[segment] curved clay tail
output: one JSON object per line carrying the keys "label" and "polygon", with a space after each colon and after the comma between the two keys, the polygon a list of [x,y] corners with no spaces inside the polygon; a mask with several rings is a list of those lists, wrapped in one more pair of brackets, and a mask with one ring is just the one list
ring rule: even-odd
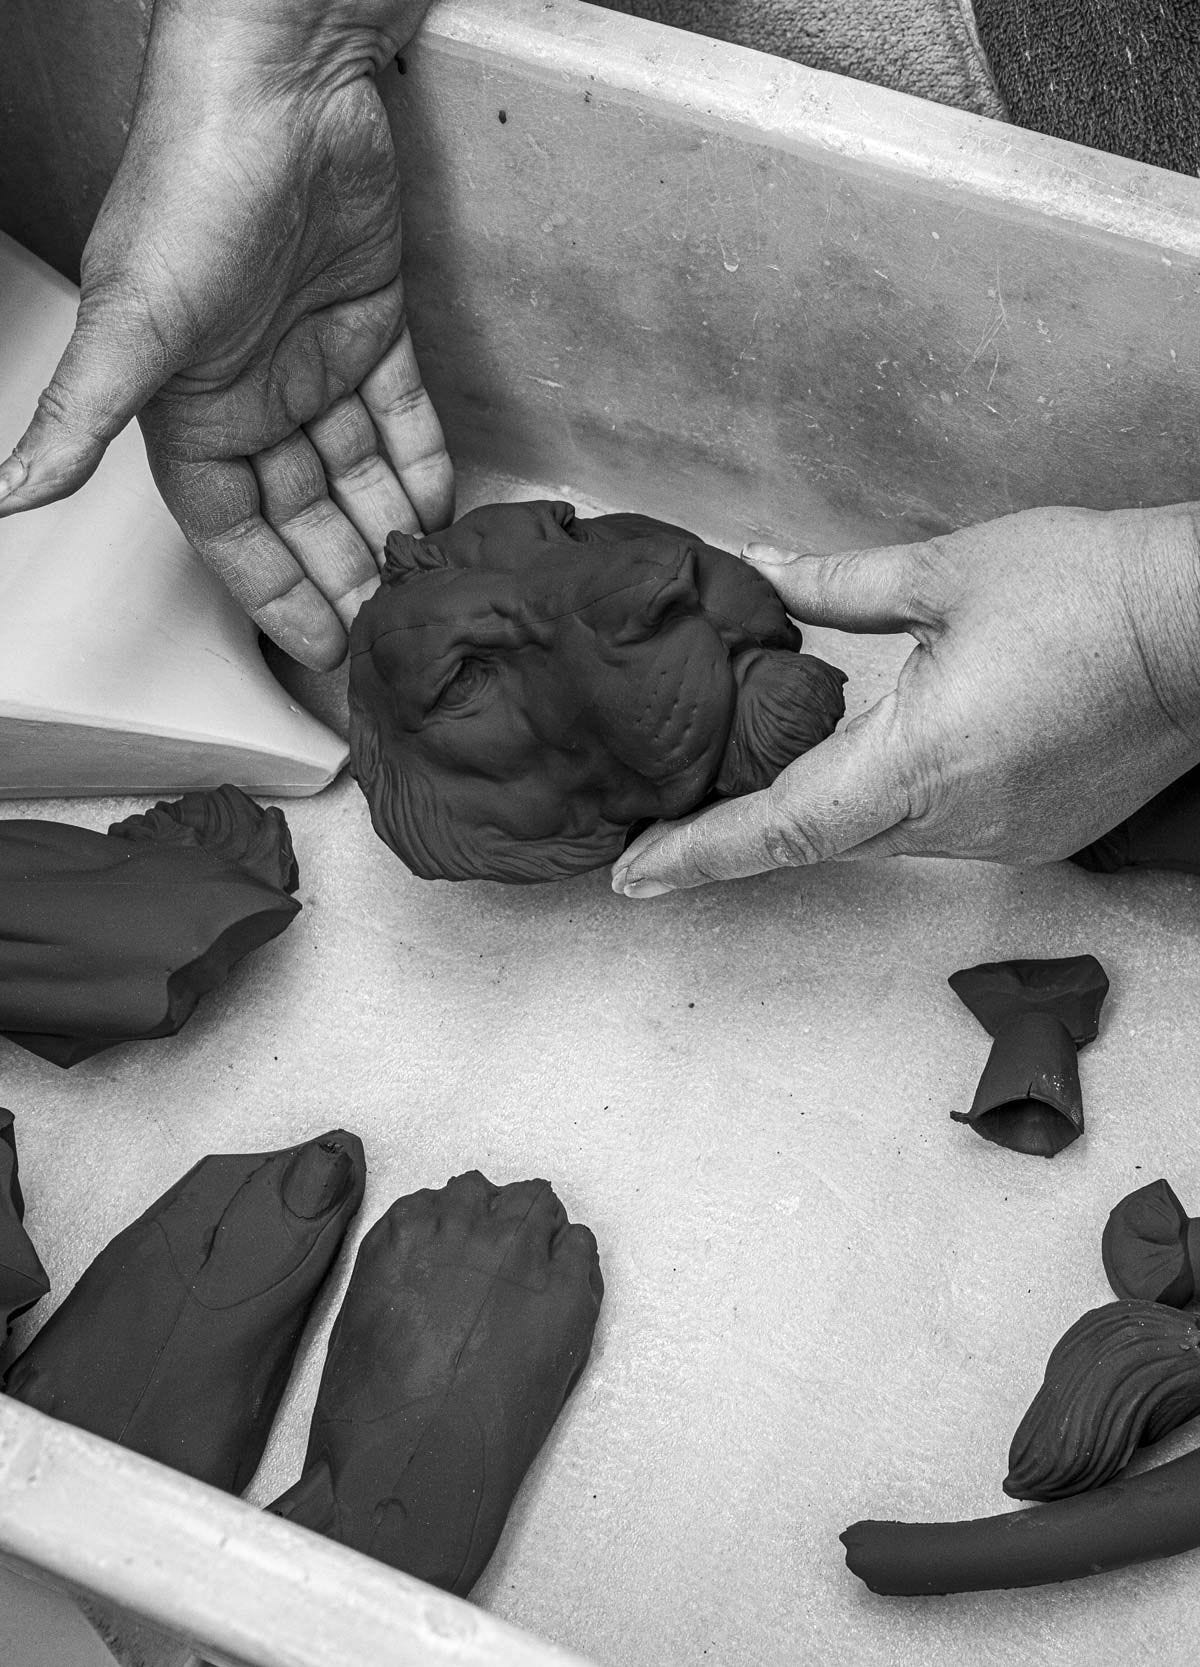
{"label": "curved clay tail", "polygon": [[784,650],[753,648],[737,656],[731,664],[737,690],[733,724],[714,789],[721,796],[735,796],[763,789],[789,764],[831,734],[844,713],[843,687],[846,674],[816,657]]}
{"label": "curved clay tail", "polygon": [[1200,1548],[1200,1449],[1133,1477],[1127,1476],[1068,1499],[972,1521],[928,1524],[872,1521],[856,1522],[841,1535],[848,1568],[876,1594],[906,1596],[1014,1588],[1071,1580]]}

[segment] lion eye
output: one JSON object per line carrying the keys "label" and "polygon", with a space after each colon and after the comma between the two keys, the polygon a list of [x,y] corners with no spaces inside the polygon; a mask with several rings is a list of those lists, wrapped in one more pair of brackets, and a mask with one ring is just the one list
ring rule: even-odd
{"label": "lion eye", "polygon": [[468,658],[462,662],[453,678],[444,686],[437,704],[444,708],[454,708],[464,706],[481,693],[488,680],[488,665],[481,660]]}

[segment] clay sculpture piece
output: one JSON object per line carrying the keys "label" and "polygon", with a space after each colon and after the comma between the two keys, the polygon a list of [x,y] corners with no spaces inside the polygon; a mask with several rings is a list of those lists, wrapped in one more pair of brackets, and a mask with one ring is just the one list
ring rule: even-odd
{"label": "clay sculpture piece", "polygon": [[1158,1179],[1125,1196],[1111,1211],[1102,1236],[1102,1260],[1109,1283],[1118,1297],[1137,1298],[1181,1309],[1196,1303],[1200,1285],[1200,1221],[1190,1219],[1166,1179]]}
{"label": "clay sculpture piece", "polygon": [[884,1595],[922,1595],[1028,1586],[1074,1579],[1200,1548],[1200,1450],[1133,1477],[1118,1475],[1138,1447],[1154,1443],[1200,1411],[1200,1332],[1195,1315],[1147,1301],[1125,1300],[1094,1309],[1071,1327],[1052,1351],[1043,1383],[1014,1437],[1005,1489],[1011,1496],[1052,1501],[1039,1508],[970,1521],[927,1524],[873,1521],[856,1522],[841,1535],[848,1567],[874,1591]]}
{"label": "clay sculpture piece", "polygon": [[1135,1476],[1124,1476],[1084,1494],[1028,1509],[975,1520],[935,1523],[860,1521],[842,1533],[848,1568],[872,1590],[882,1595],[925,1595],[1031,1586],[1076,1579],[1200,1548],[1200,1449]]}
{"label": "clay sculpture piece", "polygon": [[397,1201],[365,1237],[331,1337],[302,1477],[271,1510],[460,1596],[469,1593],[497,1543],[515,1493],[586,1362],[604,1290],[594,1240],[588,1228],[571,1224],[547,1181],[535,1180],[499,1187],[474,1171]]}
{"label": "clay sculpture piece", "polygon": [[0,1348],[4,1346],[12,1320],[25,1312],[50,1291],[49,1280],[24,1227],[24,1200],[20,1184],[12,1112],[0,1107]]}
{"label": "clay sculpture piece", "polygon": [[1012,1440],[1004,1491],[1014,1498],[1056,1500],[1103,1484],[1123,1469],[1138,1447],[1154,1443],[1200,1412],[1200,1334],[1196,1316],[1152,1301],[1123,1300],[1094,1309],[1072,1325],[1052,1350],[1042,1385]]}
{"label": "clay sculpture piece", "polygon": [[1084,1133],[1084,1119],[1076,1050],[1096,1036],[1108,980],[1098,961],[1090,954],[1074,957],[984,964],[952,974],[948,983],[995,1040],[968,1113],[951,1112],[952,1119],[966,1123],[985,1139],[1023,1153],[1051,1158]]}
{"label": "clay sculpture piece", "polygon": [[309,1310],[364,1194],[365,1166],[361,1141],[343,1130],[334,1130],[298,1146],[267,1154],[207,1156],[104,1249],[6,1376],[6,1393],[39,1410],[112,1440],[217,1487],[238,1493],[248,1484],[261,1457]]}
{"label": "clay sculpture piece", "polygon": [[798,651],[802,640],[772,588],[753,568],[682,530],[632,513],[580,520],[566,502],[533,502],[476,508],[447,531],[420,538],[394,532],[388,541],[382,588],[361,608],[351,635],[350,707],[352,764],[380,836],[417,876],[535,883],[608,864],[647,819],[680,816],[713,798],[743,794],[767,786],[784,767],[832,732],[843,712],[842,672]]}
{"label": "clay sculpture piece", "polygon": [[1165,869],[1193,873],[1200,872],[1200,765],[1163,790],[1122,823],[1070,859],[1080,866],[1091,871],[1108,873],[1127,868]]}
{"label": "clay sculpture piece", "polygon": [[236,787],[191,793],[111,826],[107,834],[44,820],[0,821],[0,1032],[47,1060],[68,1067],[120,1042],[175,1034],[190,1016],[201,997],[223,981],[236,961],[283,931],[301,908],[292,895],[299,880],[286,821],[279,809],[261,809]]}

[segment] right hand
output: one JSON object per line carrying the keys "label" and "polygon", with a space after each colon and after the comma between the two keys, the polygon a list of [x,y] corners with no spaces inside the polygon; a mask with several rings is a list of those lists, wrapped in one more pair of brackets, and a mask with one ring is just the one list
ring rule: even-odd
{"label": "right hand", "polygon": [[77,328],[29,426],[0,472],[0,516],[65,497],[88,479],[115,435],[139,412],[155,480],[182,529],[266,633],[300,661],[323,670],[342,660],[353,614],[375,585],[388,530],[429,531],[447,524],[453,514],[453,474],[438,421],[422,384],[404,311],[397,159],[373,73],[401,49],[424,15],[426,0],[158,0],[128,145],[85,250]]}
{"label": "right hand", "polygon": [[917,544],[812,557],[753,546],[746,551],[798,620],[858,632],[909,632],[917,640],[895,690],[791,765],[766,790],[717,805],[684,823],[658,825],[633,842],[614,867],[613,890],[640,898],[787,865],[904,854],[1032,863],[1067,857],[1119,822],[1200,759],[1200,504],[1143,511],[1029,510]]}

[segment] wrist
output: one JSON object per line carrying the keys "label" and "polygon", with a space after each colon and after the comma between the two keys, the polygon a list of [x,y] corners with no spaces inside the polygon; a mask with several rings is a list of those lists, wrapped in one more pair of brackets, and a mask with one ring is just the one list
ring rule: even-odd
{"label": "wrist", "polygon": [[1200,745],[1200,503],[1184,503],[1141,512],[1145,540],[1128,575],[1127,601],[1132,600],[1127,613],[1144,668],[1163,714],[1196,745]]}
{"label": "wrist", "polygon": [[211,64],[237,81],[246,77],[271,83],[284,90],[332,89],[365,74],[377,73],[403,48],[422,20],[430,0],[156,0],[150,49],[186,55],[193,63]]}

